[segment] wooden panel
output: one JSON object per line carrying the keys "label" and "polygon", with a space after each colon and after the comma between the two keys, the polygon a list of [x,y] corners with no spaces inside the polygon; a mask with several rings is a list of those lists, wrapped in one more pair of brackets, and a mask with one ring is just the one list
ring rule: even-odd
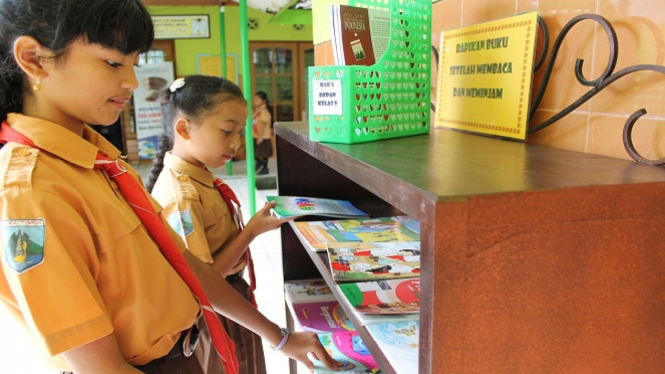
{"label": "wooden panel", "polygon": [[[660,197],[665,186],[665,170],[614,159],[441,130],[433,131],[430,135],[353,145],[323,144],[309,141],[307,123],[277,125],[279,179],[284,191],[322,197],[352,197],[357,205],[365,200],[368,211],[373,213],[371,201],[383,202],[377,206],[387,211],[386,203],[421,220],[421,292],[420,373],[495,373],[558,373],[575,374],[598,373],[659,373],[665,365],[665,314],[665,252],[661,249],[665,236],[660,229],[665,223],[665,201]],[[314,257],[313,264],[326,276],[327,267]],[[284,271],[300,264],[284,257]]]}

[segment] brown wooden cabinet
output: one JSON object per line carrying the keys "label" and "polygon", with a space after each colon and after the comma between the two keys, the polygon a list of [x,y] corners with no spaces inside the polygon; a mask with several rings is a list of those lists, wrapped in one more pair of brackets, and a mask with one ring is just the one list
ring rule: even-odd
{"label": "brown wooden cabinet", "polygon": [[[353,145],[315,143],[309,140],[307,123],[278,123],[277,128],[278,185],[279,194],[346,199],[376,217],[405,213],[421,220],[422,263],[419,373],[491,374],[542,373],[661,373],[665,365],[665,256],[665,170],[620,160],[442,130],[426,135]],[[281,229],[285,281],[322,276],[332,283],[326,258],[309,254],[287,224]],[[385,373],[395,373],[365,329],[358,330]]]}

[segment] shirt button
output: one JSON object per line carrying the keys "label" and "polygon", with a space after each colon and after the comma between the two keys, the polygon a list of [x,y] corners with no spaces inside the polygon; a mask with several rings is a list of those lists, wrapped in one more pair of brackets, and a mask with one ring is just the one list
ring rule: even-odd
{"label": "shirt button", "polygon": [[177,181],[178,180],[182,182],[185,182],[189,180],[189,177],[186,175],[180,175],[177,177]]}
{"label": "shirt button", "polygon": [[18,152],[20,156],[28,156],[32,154],[32,151],[29,149],[24,149],[26,148],[22,149]]}

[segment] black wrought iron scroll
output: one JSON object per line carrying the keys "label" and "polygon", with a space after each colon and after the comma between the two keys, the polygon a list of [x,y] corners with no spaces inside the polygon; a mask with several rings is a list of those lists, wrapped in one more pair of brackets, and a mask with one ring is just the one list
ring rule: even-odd
{"label": "black wrought iron scroll", "polygon": [[[610,46],[608,63],[605,70],[599,78],[592,80],[586,79],[582,71],[584,59],[577,59],[575,69],[576,78],[584,86],[594,87],[570,105],[555,115],[540,124],[530,127],[528,132],[533,133],[544,129],[570,113],[615,81],[629,74],[640,71],[653,71],[665,74],[665,66],[645,64],[631,66],[620,70],[614,73],[618,56],[618,44],[616,32],[607,19],[601,16],[593,14],[586,14],[575,17],[565,25],[554,43],[542,81],[538,91],[534,98],[530,110],[530,120],[540,104],[547,88],[558,52],[563,40],[570,30],[579,22],[590,19],[599,23],[607,34]],[[649,160],[640,155],[635,148],[632,141],[632,131],[636,121],[646,113],[646,109],[640,109],[630,116],[623,129],[623,138],[624,146],[628,154],[637,162],[657,166],[665,165],[665,158],[656,160]],[[546,54],[549,47],[549,36],[547,28],[543,21],[538,21],[544,36],[544,54]],[[546,55],[541,55],[539,60],[534,70],[538,70]]]}

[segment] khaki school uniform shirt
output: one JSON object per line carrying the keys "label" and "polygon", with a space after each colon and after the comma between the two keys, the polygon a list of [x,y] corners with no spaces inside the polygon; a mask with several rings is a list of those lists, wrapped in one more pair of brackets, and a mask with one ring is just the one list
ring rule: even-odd
{"label": "khaki school uniform shirt", "polygon": [[[200,309],[198,303],[186,285],[164,257],[113,181],[103,171],[92,168],[99,149],[114,160],[120,152],[90,128],[86,128],[82,138],[55,123],[10,113],[8,120],[10,126],[30,139],[39,149],[11,142],[0,150],[0,259],[0,307],[6,307],[35,336],[48,355],[53,356],[93,341],[114,332],[123,355],[130,364],[140,365],[167,354],[182,331],[194,324]],[[60,354],[53,363],[61,370],[69,370]],[[122,163],[135,180],[140,178],[131,167]],[[174,232],[172,235],[184,252],[184,244]],[[161,211],[159,205],[151,199],[156,210]]]}
{"label": "khaki school uniform shirt", "polygon": [[[223,250],[238,234],[231,212],[214,183],[215,176],[208,170],[191,164],[167,151],[164,160],[164,168],[160,174],[152,190],[152,195],[164,208],[163,215],[174,229],[185,240],[188,250],[205,262],[212,263],[215,256]],[[244,268],[245,262],[242,258],[231,272],[236,273]]]}

